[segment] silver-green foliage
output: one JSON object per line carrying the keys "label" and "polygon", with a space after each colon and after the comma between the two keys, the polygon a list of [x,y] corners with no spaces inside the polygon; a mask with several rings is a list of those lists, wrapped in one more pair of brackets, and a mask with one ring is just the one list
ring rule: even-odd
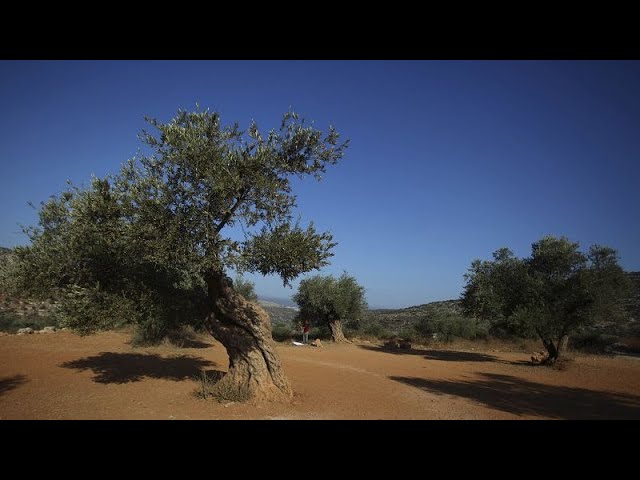
{"label": "silver-green foliage", "polygon": [[467,314],[491,321],[522,335],[535,334],[549,347],[551,353],[555,352],[562,339],[582,326],[598,322],[624,320],[627,316],[621,302],[628,294],[628,280],[618,262],[617,251],[605,246],[593,245],[586,254],[579,250],[579,244],[562,237],[547,236],[532,244],[531,257],[517,258],[509,249],[503,248],[495,252],[493,261],[474,261],[465,277],[467,281],[462,298],[462,305]]}
{"label": "silver-green foliage", "polygon": [[331,323],[335,321],[359,321],[367,309],[367,304],[365,298],[365,290],[354,277],[345,272],[338,278],[329,275],[325,276],[317,275],[301,281],[298,292],[292,297],[299,307],[299,318],[321,324]]}
{"label": "silver-green foliage", "polygon": [[[306,228],[292,218],[296,198],[291,189],[290,178],[312,175],[319,179],[328,165],[335,164],[342,156],[348,142],[338,143],[339,135],[331,126],[325,135],[292,112],[285,113],[280,128],[262,134],[254,121],[245,131],[236,124],[224,126],[218,113],[198,109],[192,112],[182,110],[168,123],[147,119],[156,131],[140,135],[145,148],[116,174],[102,179],[94,178],[87,188],[72,187],[40,205],[38,226],[26,229],[31,241],[29,246],[16,248],[13,260],[4,264],[0,277],[5,289],[17,294],[38,297],[55,297],[61,301],[62,323],[86,332],[134,322],[155,338],[182,324],[199,325],[208,307],[206,276],[212,273],[223,274],[227,269],[280,275],[286,285],[299,274],[327,265],[333,245],[331,234],[316,231],[311,223]],[[241,226],[245,238],[239,239],[230,233],[228,227]]]}
{"label": "silver-green foliage", "polygon": [[254,302],[258,300],[258,296],[255,290],[255,284],[248,280],[246,280],[239,275],[233,282],[233,286],[236,291],[246,299]]}

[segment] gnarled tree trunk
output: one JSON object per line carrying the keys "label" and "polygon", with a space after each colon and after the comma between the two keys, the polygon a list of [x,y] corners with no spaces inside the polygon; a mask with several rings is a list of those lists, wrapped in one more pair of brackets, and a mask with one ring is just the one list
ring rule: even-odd
{"label": "gnarled tree trunk", "polygon": [[568,346],[569,336],[567,335],[562,335],[559,340],[558,343],[558,349],[557,347],[558,352],[558,356],[559,356],[565,352],[566,352]]}
{"label": "gnarled tree trunk", "polygon": [[548,364],[554,364],[558,357],[558,349],[552,339],[542,338],[542,342],[548,354],[547,358],[541,363]]}
{"label": "gnarled tree trunk", "polygon": [[542,338],[543,344],[548,353],[548,357],[544,360],[543,364],[554,364],[559,358],[566,350],[568,344],[569,336],[562,334],[555,343],[552,339]]}
{"label": "gnarled tree trunk", "polygon": [[347,340],[343,333],[342,326],[342,322],[339,320],[335,320],[327,323],[330,329],[333,341],[337,343],[352,343],[348,340]]}
{"label": "gnarled tree trunk", "polygon": [[284,373],[272,338],[270,317],[267,312],[258,305],[248,301],[233,289],[231,279],[221,272],[209,274],[207,282],[211,310],[206,320],[208,329],[213,336],[224,345],[229,356],[229,370],[220,382],[244,392],[251,398],[258,400],[274,400],[292,397],[292,390]]}

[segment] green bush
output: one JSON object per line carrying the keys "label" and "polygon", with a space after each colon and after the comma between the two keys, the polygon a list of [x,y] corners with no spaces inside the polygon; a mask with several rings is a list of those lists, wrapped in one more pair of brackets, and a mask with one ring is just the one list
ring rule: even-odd
{"label": "green bush", "polygon": [[619,337],[612,335],[604,334],[592,331],[578,333],[570,337],[570,346],[575,349],[593,353],[601,353],[605,352],[605,348],[617,342]]}
{"label": "green bush", "polygon": [[455,338],[460,338],[472,340],[488,338],[488,329],[486,325],[470,318],[449,316],[449,317],[423,318],[414,328],[418,335],[427,338],[434,338],[446,342],[451,342]]}
{"label": "green bush", "polygon": [[438,331],[438,326],[434,320],[429,318],[422,318],[418,323],[414,325],[414,328],[419,335],[428,338],[439,332]]}
{"label": "green bush", "polygon": [[364,334],[383,339],[392,337],[392,334],[386,330],[383,326],[378,323],[371,323],[365,324],[362,330]]}
{"label": "green bush", "polygon": [[47,326],[53,326],[57,327],[58,323],[56,317],[52,316],[41,316],[32,314],[21,316],[11,312],[0,312],[0,331],[15,334],[20,329],[29,327],[35,330],[40,330]]}
{"label": "green bush", "polygon": [[280,342],[289,341],[295,338],[296,334],[289,325],[284,324],[280,323],[273,323],[272,326],[272,336],[275,341]]}
{"label": "green bush", "polygon": [[417,342],[419,335],[414,326],[406,326],[401,328],[397,335],[403,340],[410,342]]}
{"label": "green bush", "polygon": [[[312,339],[319,338],[323,340],[327,340],[331,339],[331,333],[329,329],[328,325],[324,324],[317,325],[312,323],[309,335],[310,342]],[[302,333],[299,333],[300,337],[301,337]]]}

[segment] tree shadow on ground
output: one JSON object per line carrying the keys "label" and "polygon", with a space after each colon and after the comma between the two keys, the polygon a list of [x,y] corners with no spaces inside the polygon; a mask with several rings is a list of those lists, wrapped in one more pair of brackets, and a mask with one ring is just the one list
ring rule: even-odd
{"label": "tree shadow on ground", "polygon": [[480,353],[460,351],[427,349],[429,350],[409,349],[393,349],[380,346],[375,346],[361,345],[360,348],[372,351],[383,352],[401,355],[418,355],[430,360],[469,362],[502,362],[500,359],[494,356]]}
{"label": "tree shadow on ground", "polygon": [[470,381],[431,380],[413,377],[390,376],[392,380],[407,384],[433,394],[456,396],[469,399],[491,408],[518,415],[534,415],[558,419],[580,419],[584,420],[607,419],[640,419],[640,397],[634,395],[596,391],[575,387],[555,386],[532,382],[506,375],[483,373],[480,380]]}
{"label": "tree shadow on ground", "polygon": [[0,396],[1,396],[9,391],[14,389],[27,382],[27,376],[20,374],[0,379]]}
{"label": "tree shadow on ground", "polygon": [[155,354],[121,353],[103,352],[97,355],[66,362],[60,366],[64,368],[75,369],[81,371],[92,370],[95,375],[94,382],[106,384],[113,383],[118,384],[141,381],[144,377],[177,381],[192,379],[202,371],[203,367],[216,365],[212,362],[201,358],[183,355],[165,358]]}
{"label": "tree shadow on ground", "polygon": [[424,353],[424,358],[431,360],[467,362],[501,362],[503,361],[494,356],[481,353],[460,351],[442,350],[426,350]]}

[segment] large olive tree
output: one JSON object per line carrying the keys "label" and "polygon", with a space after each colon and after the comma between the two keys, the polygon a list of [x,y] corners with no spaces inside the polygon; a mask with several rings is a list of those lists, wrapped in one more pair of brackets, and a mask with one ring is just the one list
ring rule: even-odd
{"label": "large olive tree", "polygon": [[[257,398],[292,394],[273,344],[269,316],[260,306],[243,298],[234,288],[227,270],[280,275],[285,285],[300,274],[326,266],[334,244],[329,233],[317,232],[311,223],[305,228],[291,218],[296,202],[290,178],[311,176],[320,179],[327,166],[337,163],[347,145],[332,126],[324,133],[293,112],[285,113],[279,128],[262,133],[254,121],[245,131],[236,124],[224,126],[218,113],[197,109],[193,111],[180,110],[169,123],[147,118],[154,130],[140,135],[145,147],[139,155],[125,164],[116,176],[93,180],[89,189],[71,189],[41,206],[39,227],[30,231],[32,245],[19,251],[16,271],[22,269],[22,288],[34,290],[56,289],[64,293],[63,298],[78,299],[76,294],[93,288],[134,304],[141,298],[154,307],[170,296],[183,292],[195,298],[185,308],[201,303],[193,312],[202,312],[202,318],[192,317],[186,321],[203,324],[226,348],[229,356],[229,371],[223,380]],[[167,319],[177,318],[182,310],[171,303],[163,308],[152,308],[143,315],[146,320],[163,311]],[[28,266],[43,265],[41,277],[35,284],[29,273],[39,270]],[[76,319],[76,323],[92,322],[91,318]]]}
{"label": "large olive tree", "polygon": [[582,326],[601,321],[619,321],[625,319],[627,315],[622,302],[629,294],[629,283],[619,263],[616,251],[606,246],[593,245],[586,254],[579,250],[579,244],[562,237],[547,236],[532,244],[532,256],[522,259],[515,257],[511,251],[505,248],[495,251],[493,261],[474,261],[465,277],[467,281],[461,300],[466,313],[493,321],[509,322],[516,332],[531,332],[539,337],[548,353],[546,363],[554,363],[561,355],[567,344],[569,335]]}

